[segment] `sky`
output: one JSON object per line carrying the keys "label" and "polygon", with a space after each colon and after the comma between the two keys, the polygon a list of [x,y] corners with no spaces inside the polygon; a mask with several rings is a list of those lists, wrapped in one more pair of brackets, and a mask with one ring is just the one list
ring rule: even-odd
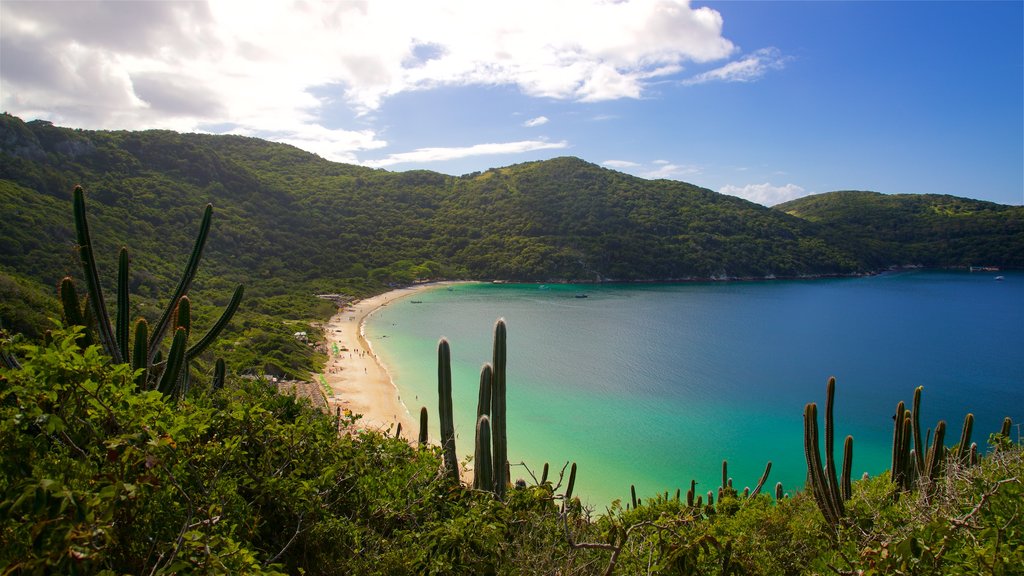
{"label": "sky", "polygon": [[680,180],[769,206],[801,196],[838,190],[947,194],[1017,205],[1024,204],[1024,2],[711,2],[668,0],[411,0],[335,1],[18,1],[0,0],[0,109],[26,120],[43,119],[66,127],[240,134],[288,143],[331,160],[396,171],[424,169],[455,175],[567,155],[640,177]]}

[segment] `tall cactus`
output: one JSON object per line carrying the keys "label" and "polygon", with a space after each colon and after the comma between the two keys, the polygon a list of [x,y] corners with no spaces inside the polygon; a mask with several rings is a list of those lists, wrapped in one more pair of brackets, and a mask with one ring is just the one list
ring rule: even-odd
{"label": "tall cactus", "polygon": [[956,458],[960,464],[968,464],[970,460],[970,452],[971,438],[973,427],[974,417],[972,413],[968,413],[965,418],[962,428],[960,440],[957,447]]}
{"label": "tall cactus", "polygon": [[[188,386],[188,365],[213,342],[230,320],[239,305],[244,291],[242,285],[238,286],[228,306],[215,324],[200,341],[190,348],[186,345],[191,323],[187,300],[182,303],[195,276],[210,227],[212,205],[206,206],[198,235],[187,265],[173,296],[160,319],[152,329],[146,324],[136,323],[135,346],[147,346],[143,355],[141,350],[129,348],[130,309],[128,288],[129,258],[127,248],[120,249],[117,284],[116,327],[112,327],[100,283],[86,212],[85,196],[81,186],[76,186],[73,195],[73,209],[79,255],[87,287],[89,307],[84,315],[80,312],[71,279],[66,277],[59,288],[66,319],[69,324],[90,325],[89,315],[94,319],[100,342],[105,351],[117,363],[131,361],[134,369],[143,370],[144,377],[139,379],[140,387],[160,390],[169,395],[178,394],[181,382]],[[160,359],[164,336],[173,322],[175,333],[166,362]],[[177,335],[177,327],[183,327],[185,334],[183,339]],[[143,338],[137,332],[143,328]]]}
{"label": "tall cactus", "polygon": [[751,495],[755,496],[759,494],[768,478],[773,463],[769,460],[764,471]]}
{"label": "tall cactus", "polygon": [[438,345],[438,379],[439,413],[443,459],[446,472],[454,482],[459,482],[459,472],[456,451],[452,399],[451,357],[450,346],[446,339],[442,338]]}
{"label": "tall cactus", "polygon": [[915,454],[916,474],[919,476],[924,473],[925,466],[924,457],[927,451],[927,444],[922,444],[921,437],[921,430],[920,426],[921,418],[921,410],[920,408],[923,386],[918,386],[914,392],[913,400],[912,421]]}
{"label": "tall cactus", "polygon": [[504,498],[509,480],[507,473],[508,456],[507,445],[506,390],[506,376],[507,356],[506,351],[507,329],[504,319],[499,319],[495,324],[494,331],[491,392],[491,415],[490,420],[492,428],[493,448],[492,454],[494,473],[493,471],[494,493],[500,499]]}
{"label": "tall cactus", "polygon": [[425,446],[428,442],[428,411],[425,405],[421,407],[420,417],[418,443],[420,447]]}
{"label": "tall cactus", "polygon": [[808,479],[816,502],[826,520],[837,528],[845,514],[843,485],[850,484],[849,471],[852,466],[852,437],[847,437],[846,444],[848,449],[844,451],[844,459],[842,485],[837,477],[833,453],[834,430],[833,411],[835,388],[835,377],[828,380],[825,421],[826,463],[823,470],[819,444],[816,404],[810,403],[805,406],[804,418],[805,456],[808,469]]}
{"label": "tall cactus", "polygon": [[491,457],[491,440],[490,421],[488,416],[485,414],[478,417],[476,429],[476,457],[474,469],[474,488],[478,490],[493,491],[493,471]]}

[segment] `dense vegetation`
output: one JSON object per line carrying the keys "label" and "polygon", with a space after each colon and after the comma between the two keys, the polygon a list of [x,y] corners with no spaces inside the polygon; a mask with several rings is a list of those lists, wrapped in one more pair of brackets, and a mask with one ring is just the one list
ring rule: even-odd
{"label": "dense vegetation", "polygon": [[872,192],[847,191],[809,196],[775,206],[776,209],[821,225],[822,234],[832,242],[841,242],[856,253],[863,264],[876,268],[896,264],[932,267],[953,266],[992,266],[1012,268],[1024,268],[1024,206],[1008,206],[945,195],[888,195]]}
{"label": "dense vegetation", "polygon": [[997,434],[978,465],[961,465],[950,459],[941,478],[927,490],[900,493],[887,474],[854,482],[842,522],[826,522],[809,492],[775,501],[765,493],[747,498],[726,487],[711,506],[666,493],[598,511],[582,510],[577,499],[564,500],[566,477],[556,472],[544,483],[512,468],[527,481],[510,489],[504,499],[455,484],[444,470],[439,449],[360,431],[356,420],[338,421],[258,381],[235,379],[221,390],[199,389],[180,401],[137,388],[127,365],[113,365],[96,346],[81,350],[76,331],[55,331],[47,343],[13,346],[22,368],[0,370],[0,570],[4,574],[58,573],[97,574],[275,574],[555,574],[1014,574],[1024,563],[1024,462],[1020,446]]}

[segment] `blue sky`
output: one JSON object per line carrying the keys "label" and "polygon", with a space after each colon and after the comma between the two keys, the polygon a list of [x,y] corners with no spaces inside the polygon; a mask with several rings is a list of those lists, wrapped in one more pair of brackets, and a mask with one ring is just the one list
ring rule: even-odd
{"label": "blue sky", "polygon": [[681,180],[769,205],[806,194],[852,189],[897,193],[942,193],[1012,204],[1024,204],[1024,2],[677,2],[673,0],[472,2],[466,1],[390,2],[16,2],[1,0],[0,9],[0,108],[27,119],[43,118],[64,126],[110,129],[168,128],[177,130],[244,134],[290,143],[330,159],[393,170],[426,169],[456,175],[520,162],[569,155],[641,177]]}

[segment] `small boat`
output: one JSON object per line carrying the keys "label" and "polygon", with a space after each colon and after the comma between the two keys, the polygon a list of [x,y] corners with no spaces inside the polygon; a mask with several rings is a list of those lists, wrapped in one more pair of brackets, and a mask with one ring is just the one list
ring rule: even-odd
{"label": "small boat", "polygon": [[420,300],[411,300],[411,303],[414,304],[420,304],[423,302]]}
{"label": "small boat", "polygon": [[1004,281],[1005,279],[1005,277],[1001,275],[997,276],[995,278],[996,281]]}
{"label": "small boat", "polygon": [[589,296],[585,293],[577,293],[576,295],[575,293],[575,298],[586,298]]}

